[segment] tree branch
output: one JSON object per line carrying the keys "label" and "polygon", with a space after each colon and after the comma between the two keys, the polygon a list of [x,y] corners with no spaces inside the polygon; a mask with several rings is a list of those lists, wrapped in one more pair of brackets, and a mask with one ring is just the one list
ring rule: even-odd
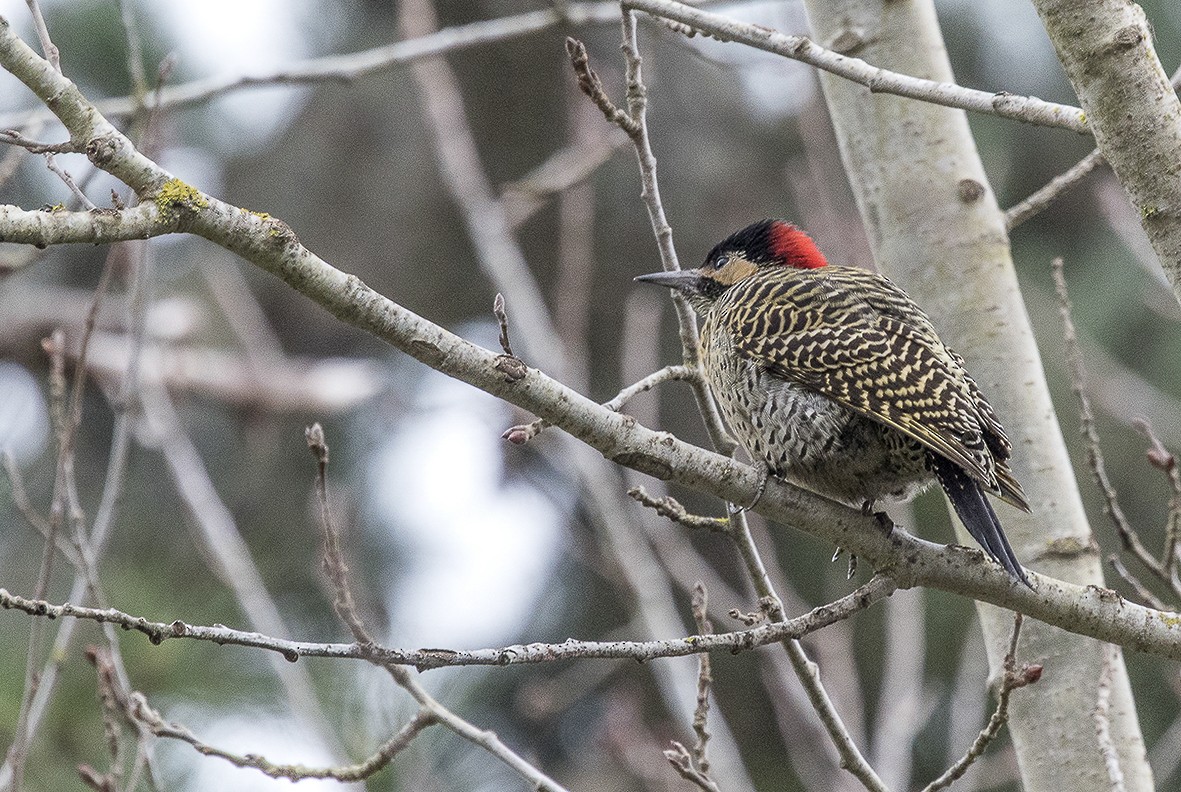
{"label": "tree branch", "polygon": [[167,721],[150,706],[142,693],[136,692],[132,696],[128,706],[130,716],[142,723],[157,737],[172,739],[187,743],[204,756],[215,756],[241,768],[252,768],[271,778],[295,781],[310,779],[331,779],[339,781],[360,781],[368,778],[386,766],[424,729],[439,722],[434,714],[421,708],[408,723],[365,760],[353,765],[317,768],[296,764],[277,764],[255,753],[240,755],[203,742],[184,725]]}
{"label": "tree branch", "polygon": [[446,667],[525,665],[577,659],[628,659],[642,662],[658,658],[687,656],[714,651],[740,652],[808,634],[849,617],[894,593],[895,583],[879,575],[844,597],[793,619],[768,623],[747,630],[644,641],[589,641],[569,640],[556,644],[534,643],[475,650],[435,649],[402,649],[363,643],[333,643],[296,641],[220,626],[191,625],[179,620],[169,623],[155,622],[111,608],[99,609],[25,598],[0,588],[0,608],[18,610],[37,617],[85,619],[143,633],[155,645],[170,639],[185,639],[256,648],[278,653],[291,663],[304,656],[363,660],[381,665],[412,666],[422,671]]}
{"label": "tree branch", "polygon": [[[871,92],[897,95],[945,106],[994,115],[1036,125],[1063,128],[1082,134],[1089,131],[1081,108],[1044,101],[1035,97],[1023,97],[1004,92],[987,92],[888,71],[821,46],[804,37],[787,35],[764,26],[746,23],[670,0],[625,0],[625,6],[665,19],[670,19],[688,26],[691,33],[700,32],[722,41],[732,41],[808,64],[869,88]],[[842,50],[855,51],[864,41],[842,41]]]}

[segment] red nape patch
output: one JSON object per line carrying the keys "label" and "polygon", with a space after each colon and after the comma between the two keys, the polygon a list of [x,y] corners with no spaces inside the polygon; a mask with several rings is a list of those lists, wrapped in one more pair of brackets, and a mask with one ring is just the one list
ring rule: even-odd
{"label": "red nape patch", "polygon": [[774,221],[769,230],[769,248],[775,259],[783,265],[801,269],[813,269],[827,266],[827,261],[813,241],[807,234],[790,224],[780,221]]}

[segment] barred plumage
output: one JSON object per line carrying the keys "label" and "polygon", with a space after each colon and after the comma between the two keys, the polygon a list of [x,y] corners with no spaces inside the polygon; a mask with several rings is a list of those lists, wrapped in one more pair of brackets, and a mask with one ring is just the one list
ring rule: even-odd
{"label": "barred plumage", "polygon": [[682,291],[704,316],[701,336],[703,367],[721,409],[737,440],[774,475],[846,503],[869,506],[883,497],[908,497],[937,479],[974,538],[1016,579],[1029,584],[983,491],[1028,511],[1025,495],[1008,465],[1012,447],[992,409],[957,354],[943,344],[924,312],[888,278],[865,270],[829,265],[804,233],[785,222],[766,220],[743,229],[715,247],[698,270],[641,277]]}

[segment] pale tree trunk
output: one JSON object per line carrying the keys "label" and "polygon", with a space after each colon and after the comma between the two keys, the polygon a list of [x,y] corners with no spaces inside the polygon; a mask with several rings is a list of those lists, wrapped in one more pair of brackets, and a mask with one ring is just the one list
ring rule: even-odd
{"label": "pale tree trunk", "polygon": [[1177,297],[1181,303],[1181,105],[1152,45],[1151,31],[1140,6],[1126,0],[1033,0],[1083,108],[1097,143],[1134,205]]}
{"label": "pale tree trunk", "polygon": [[[865,88],[823,73],[821,77],[848,175],[879,265],[928,311],[944,339],[961,353],[1000,415],[1015,445],[1014,469],[1029,495],[1033,516],[999,504],[997,509],[1019,557],[1032,569],[1080,584],[1103,584],[1102,571],[1050,399],[1035,342],[1019,292],[1004,224],[962,111],[892,96],[872,94]],[[1112,790],[1093,722],[1104,652],[1100,643],[1027,619],[1017,659],[1045,664],[1041,681],[1012,695],[1010,727],[1026,792]],[[931,0],[902,3],[873,0],[805,0],[817,42],[890,70],[941,81],[954,81]],[[1125,668],[1117,657],[1110,715],[1111,731],[1128,791],[1153,789]],[[983,604],[979,609],[995,676],[1013,625],[1010,612]],[[973,544],[955,520],[963,544]]]}

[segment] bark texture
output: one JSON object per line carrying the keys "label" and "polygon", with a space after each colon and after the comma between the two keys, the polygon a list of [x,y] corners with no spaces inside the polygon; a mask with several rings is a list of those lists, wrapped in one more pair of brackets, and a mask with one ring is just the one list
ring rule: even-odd
{"label": "bark texture", "polygon": [[[1019,557],[1030,568],[1081,584],[1103,585],[1102,570],[1047,389],[1036,345],[1018,288],[1003,218],[986,178],[963,111],[882,95],[825,74],[821,78],[848,174],[879,265],[926,309],[946,342],[961,353],[998,412],[1015,445],[1014,469],[1030,497],[1032,516],[998,504],[998,512]],[[1103,663],[1102,644],[1040,623],[1025,622],[1018,659],[1044,663],[1042,681],[1012,696],[1010,728],[1027,792],[1111,790],[1092,722]],[[931,0],[902,3],[873,0],[806,0],[817,42],[885,68],[933,80],[954,81]],[[1152,782],[1124,665],[1116,663],[1110,722],[1128,790],[1152,790]],[[996,676],[1012,625],[1011,613],[991,606],[979,605],[993,672]]]}
{"label": "bark texture", "polygon": [[1097,143],[1133,203],[1177,298],[1181,303],[1181,104],[1153,47],[1151,31],[1141,6],[1126,0],[1035,0],[1034,4],[1081,103]]}

